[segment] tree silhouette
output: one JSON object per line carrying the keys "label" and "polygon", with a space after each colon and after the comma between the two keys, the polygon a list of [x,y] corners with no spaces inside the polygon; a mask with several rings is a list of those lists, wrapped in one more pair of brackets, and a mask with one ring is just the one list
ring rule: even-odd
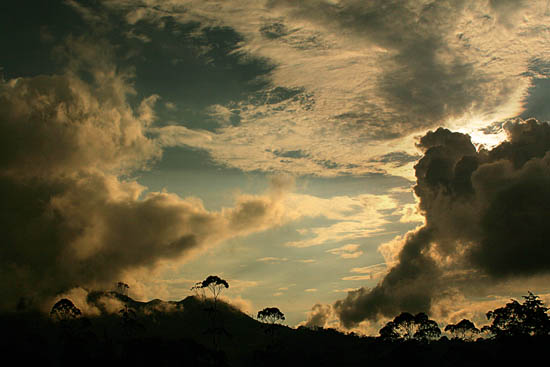
{"label": "tree silhouette", "polygon": [[464,319],[456,324],[448,324],[444,330],[451,333],[454,339],[459,339],[467,341],[472,341],[476,335],[480,334],[480,331],[470,320]]}
{"label": "tree silhouette", "polygon": [[441,334],[441,331],[437,323],[433,320],[429,319],[425,313],[420,313],[415,316],[415,320],[418,325],[418,329],[414,335],[414,338],[424,340],[433,340],[439,338]]}
{"label": "tree silhouette", "polygon": [[137,314],[134,309],[127,306],[129,305],[124,305],[124,308],[118,311],[121,316],[121,323],[122,329],[125,335],[129,337],[133,336],[140,331],[144,330],[144,326],[138,320]]}
{"label": "tree silhouette", "polygon": [[69,343],[75,340],[78,335],[87,330],[90,325],[90,321],[87,318],[81,317],[83,312],[74,305],[72,301],[66,298],[63,298],[54,304],[50,312],[50,316],[60,327],[62,339],[64,343]]}
{"label": "tree silhouette", "polygon": [[274,324],[280,321],[284,321],[285,320],[285,316],[284,315],[278,308],[274,307],[268,307],[258,312],[257,317],[260,321],[270,324]]}
{"label": "tree silhouette", "polygon": [[547,313],[548,308],[544,306],[543,302],[537,296],[529,291],[527,296],[523,296],[524,300],[522,304],[513,299],[503,307],[488,312],[486,315],[489,321],[492,321],[491,325],[483,327],[481,331],[488,331],[496,337],[513,336],[537,336],[550,334],[550,319]]}
{"label": "tree silhouette", "polygon": [[116,292],[122,295],[127,296],[128,296],[128,293],[129,287],[126,283],[122,282],[118,282],[116,288]]}
{"label": "tree silhouette", "polygon": [[438,338],[441,334],[441,331],[435,321],[430,319],[425,313],[419,313],[414,316],[408,312],[404,312],[395,317],[393,321],[388,322],[379,332],[381,337],[385,339],[395,340],[400,339],[408,340],[412,339],[425,340]]}
{"label": "tree silhouette", "polygon": [[217,316],[218,312],[217,308],[218,304],[217,301],[219,296],[223,290],[229,288],[229,285],[227,281],[217,276],[211,275],[201,282],[198,282],[190,289],[202,293],[202,300],[205,301],[206,297],[205,290],[208,289],[212,295],[213,302],[212,303],[212,307],[205,309],[209,312],[211,325],[207,332],[212,334],[214,348],[217,350],[218,348],[219,336],[224,335],[228,335],[227,331],[219,321]]}
{"label": "tree silhouette", "polygon": [[267,307],[257,313],[258,320],[259,320],[267,325],[265,332],[270,335],[273,344],[276,330],[276,324],[281,321],[285,321],[285,316],[278,308],[274,307]]}
{"label": "tree silhouette", "polygon": [[206,298],[204,292],[207,288],[211,293],[213,297],[215,304],[218,297],[224,289],[229,288],[228,282],[217,276],[211,275],[201,282],[198,282],[190,289],[196,291],[202,291],[202,299]]}
{"label": "tree silhouette", "polygon": [[73,302],[66,298],[63,298],[54,304],[50,312],[50,316],[53,320],[63,322],[73,320],[81,316],[81,310],[76,307]]}

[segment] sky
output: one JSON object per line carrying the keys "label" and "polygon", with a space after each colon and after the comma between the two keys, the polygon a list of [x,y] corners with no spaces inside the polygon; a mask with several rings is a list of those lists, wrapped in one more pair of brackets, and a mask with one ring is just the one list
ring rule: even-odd
{"label": "sky", "polygon": [[550,226],[546,225],[550,201],[550,35],[550,1],[544,0],[99,0],[32,1],[3,1],[0,7],[0,185],[1,207],[0,284],[5,295],[0,301],[0,310],[13,310],[23,299],[46,310],[61,296],[71,297],[84,309],[86,292],[96,289],[112,289],[118,280],[129,284],[129,295],[138,300],[179,300],[193,294],[189,288],[209,275],[219,275],[231,285],[222,296],[252,316],[265,307],[280,307],[288,325],[325,326],[375,335],[383,323],[403,311],[424,312],[444,324],[467,318],[483,324],[485,312],[531,291],[550,301]]}

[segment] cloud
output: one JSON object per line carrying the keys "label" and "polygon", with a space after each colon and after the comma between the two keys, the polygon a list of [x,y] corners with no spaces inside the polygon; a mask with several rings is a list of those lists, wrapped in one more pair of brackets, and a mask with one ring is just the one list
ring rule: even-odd
{"label": "cloud", "polygon": [[408,163],[415,162],[421,157],[417,155],[411,155],[405,152],[401,151],[396,151],[398,152],[393,152],[387,153],[381,156],[371,158],[370,162],[386,163],[390,163],[398,167],[402,167]]}
{"label": "cloud", "polygon": [[169,147],[185,145],[190,146],[200,146],[212,141],[212,135],[210,132],[196,129],[194,130],[181,126],[169,125],[171,126],[157,127],[151,127],[148,131],[155,139],[155,141],[163,147]]}
{"label": "cloud", "polygon": [[[339,223],[301,233],[308,237],[290,244],[301,247],[357,240],[378,233],[387,222],[383,210],[396,207],[396,201],[362,202],[369,197],[317,199],[304,195],[283,197],[289,186],[276,181],[265,195],[241,195],[234,207],[214,212],[206,210],[199,200],[165,193],[149,193],[132,179],[132,174],[160,159],[164,147],[183,145],[207,151],[217,163],[242,169],[330,176],[371,173],[409,174],[418,154],[412,143],[414,136],[441,124],[465,132],[520,114],[533,81],[532,60],[548,60],[548,43],[543,36],[547,30],[544,2],[480,1],[267,1],[245,0],[205,2],[201,0],[145,1],[111,0],[91,9],[75,1],[67,1],[89,24],[108,23],[103,6],[119,11],[129,24],[127,36],[138,35],[153,45],[159,40],[142,29],[152,25],[162,29],[168,22],[197,23],[194,33],[207,29],[232,29],[240,40],[230,55],[261,58],[274,65],[264,89],[223,105],[214,103],[204,111],[221,125],[212,132],[179,125],[154,126],[156,95],[144,99],[139,107],[131,107],[126,96],[136,93],[130,80],[135,75],[114,65],[112,51],[103,41],[86,42],[69,36],[67,46],[54,51],[68,62],[64,74],[1,81],[0,190],[5,207],[1,210],[6,241],[2,249],[2,285],[39,295],[64,291],[73,286],[109,282],[124,269],[147,266],[164,259],[187,256],[204,246],[305,216],[322,216]],[[467,136],[441,129],[424,136],[418,146],[425,154],[416,166],[419,207],[427,220],[420,229],[380,249],[393,268],[377,289],[352,291],[349,302],[338,303],[340,315],[350,323],[404,308],[425,308],[434,304],[435,290],[446,286],[439,279],[455,282],[462,288],[467,279],[485,277],[493,281],[543,272],[547,263],[544,243],[535,241],[548,235],[541,226],[538,208],[546,206],[546,130],[540,123],[507,123],[510,141],[490,150],[478,151]],[[499,228],[501,211],[510,225]],[[39,245],[45,250],[39,259],[34,251]],[[536,224],[528,229],[520,227],[522,221]],[[407,209],[402,220],[415,220]],[[111,267],[95,269],[102,261]],[[369,310],[357,310],[355,301]],[[9,293],[8,302],[20,296]]]}
{"label": "cloud", "polygon": [[[86,316],[99,316],[101,313],[101,309],[97,307],[93,304],[89,303],[87,299],[89,292],[82,288],[78,287],[70,290],[69,292],[59,295],[59,298],[66,298],[70,299],[77,308],[81,310],[82,314]],[[112,307],[103,307],[109,309],[113,313],[117,313],[122,308],[120,304],[116,306]],[[49,311],[57,301],[56,299],[55,301],[48,304],[46,310]]]}
{"label": "cloud", "polygon": [[495,12],[497,16],[499,21],[503,24],[508,27],[514,27],[514,19],[520,14],[522,9],[526,6],[526,2],[523,0],[489,0],[489,5]]}
{"label": "cloud", "polygon": [[[268,77],[270,82],[263,90],[222,106],[214,103],[209,110],[221,125],[210,136],[211,140],[178,139],[179,143],[207,150],[216,162],[248,171],[277,171],[328,176],[385,172],[409,177],[417,153],[411,143],[413,136],[440,125],[472,132],[491,123],[520,114],[533,77],[528,72],[528,63],[534,59],[547,59],[548,45],[541,36],[546,28],[543,2],[509,1],[358,1],[335,2],[327,0],[303,1],[274,0],[266,1],[245,0],[204,2],[195,0],[130,2],[126,0],[112,0],[104,5],[125,15],[128,25],[150,24],[162,28],[168,19],[184,24],[195,23],[201,29],[228,27],[243,37],[236,52],[245,59],[251,56],[265,60],[274,66]],[[239,124],[228,123],[232,114],[239,115]]]}
{"label": "cloud", "polygon": [[269,257],[262,257],[264,258],[259,258],[255,261],[264,262],[275,263],[288,261],[288,259],[287,258]]}
{"label": "cloud", "polygon": [[387,265],[384,263],[380,264],[377,264],[364,267],[356,267],[351,269],[350,272],[353,273],[363,274],[364,275],[343,277],[342,280],[372,280],[377,279],[387,274],[388,270]]}
{"label": "cloud", "polygon": [[[196,284],[197,280],[184,278],[173,278],[165,279],[164,274],[169,266],[176,267],[174,263],[170,263],[169,259],[159,261],[159,266],[152,269],[148,268],[132,269],[123,273],[120,279],[129,286],[128,295],[135,300],[142,301],[147,301],[152,299],[175,300],[180,300],[189,295],[190,288]],[[115,290],[114,285],[111,289]]]}
{"label": "cloud", "polygon": [[106,20],[103,15],[89,8],[82,5],[76,0],[64,0],[64,4],[69,6],[73,8],[86,22],[93,24],[104,24]]}
{"label": "cloud", "polygon": [[[325,227],[304,228],[297,231],[306,238],[286,243],[287,246],[296,247],[308,247],[321,245],[327,243],[335,244],[344,241],[351,241],[369,237],[383,233],[384,228],[389,222],[384,211],[395,209],[398,205],[397,200],[387,195],[377,195],[363,194],[355,196],[337,196],[326,199],[309,195],[292,193],[285,201],[285,208],[287,208],[287,215],[297,218],[308,217],[324,217],[335,222]],[[359,250],[353,255],[348,254],[347,256],[360,256]]]}
{"label": "cloud", "polygon": [[[1,309],[12,308],[21,297],[34,298],[38,302],[78,287],[109,287],[127,271],[143,267],[152,269],[161,261],[182,259],[205,247],[214,245],[228,238],[245,235],[283,223],[285,219],[281,203],[292,184],[290,178],[273,177],[268,191],[263,195],[239,195],[234,207],[214,212],[206,210],[198,198],[185,198],[166,192],[145,192],[145,188],[130,177],[135,170],[145,169],[162,155],[161,145],[146,134],[155,118],[152,107],[158,98],[154,96],[145,98],[134,110],[127,101],[127,95],[133,91],[128,79],[130,74],[117,71],[104,44],[96,45],[81,39],[68,38],[68,66],[64,73],[1,81],[0,89],[0,196],[4,204],[0,211],[3,240],[1,248],[0,285],[6,292],[0,303]],[[86,81],[78,76],[84,71],[90,80]]]}
{"label": "cloud", "polygon": [[362,255],[364,251],[358,250],[360,245],[354,244],[349,244],[336,248],[327,250],[326,252],[333,254],[345,259],[349,259],[356,258]]}
{"label": "cloud", "polygon": [[171,102],[166,102],[164,105],[166,109],[174,111],[177,110],[177,107],[175,103]]}
{"label": "cloud", "polygon": [[[143,115],[135,116],[133,111],[123,102],[126,87],[124,77],[118,76],[96,80],[96,85],[89,86],[75,76],[67,75],[55,75],[15,79],[2,83],[2,123],[3,130],[0,162],[4,176],[15,178],[46,177],[59,177],[85,167],[89,171],[125,171],[146,167],[148,161],[160,158],[161,152],[154,142],[146,138],[143,133],[150,121],[147,115],[147,106],[153,99],[143,100],[142,105]],[[103,84],[110,84],[113,89],[108,91]]]}
{"label": "cloud", "polygon": [[333,314],[331,306],[329,305],[316,304],[312,308],[312,310],[308,313],[307,320],[303,325],[307,327],[324,327],[328,322]]}
{"label": "cloud", "polygon": [[235,116],[233,112],[228,108],[224,106],[218,104],[214,105],[213,105],[208,108],[208,114],[213,118],[224,125],[232,124],[231,123],[231,119]]}
{"label": "cloud", "polygon": [[383,257],[388,267],[391,267],[398,263],[399,259],[399,255],[402,249],[405,242],[404,240],[405,236],[400,235],[395,237],[391,240],[387,242],[383,243],[378,247],[378,251]]}
{"label": "cloud", "polygon": [[355,276],[347,276],[342,278],[342,280],[347,281],[354,280],[352,281],[363,280],[371,280],[374,278],[370,275],[357,275]]}
{"label": "cloud", "polygon": [[420,201],[419,206],[427,222],[416,230],[408,233],[401,241],[398,237],[390,244],[380,247],[387,261],[395,264],[377,286],[369,290],[364,288],[349,293],[346,298],[335,303],[334,308],[344,326],[352,327],[365,320],[375,320],[381,316],[391,317],[402,311],[417,312],[430,310],[444,299],[451,290],[456,290],[462,294],[483,294],[491,286],[519,278],[528,279],[535,276],[547,276],[550,272],[550,248],[546,244],[550,238],[550,233],[544,219],[550,205],[550,124],[531,119],[510,121],[504,125],[509,139],[491,150],[476,150],[468,136],[441,128],[430,132],[420,139],[418,145],[426,154],[416,165],[417,184],[414,189]]}
{"label": "cloud", "polygon": [[[333,31],[340,30],[351,32],[359,42],[378,46],[386,51],[382,68],[382,75],[375,84],[386,110],[393,110],[395,129],[374,129],[371,133],[378,138],[389,138],[399,136],[398,127],[404,131],[441,120],[450,115],[461,114],[472,105],[483,88],[482,77],[454,50],[447,46],[446,35],[454,30],[453,20],[459,19],[464,6],[461,2],[434,2],[425,6],[412,2],[397,2],[377,1],[366,3],[359,1],[351,1],[336,5],[321,1],[313,3],[298,3],[290,1],[273,1],[274,6],[283,6],[289,9],[292,15],[312,22]],[[375,115],[371,112],[357,110],[341,115],[347,120],[362,125],[373,126]],[[448,17],[453,12],[456,17]]]}
{"label": "cloud", "polygon": [[347,288],[343,289],[336,289],[332,291],[337,293],[341,292],[348,293],[348,292],[357,290],[357,288]]}
{"label": "cloud", "polygon": [[235,307],[244,313],[250,316],[250,317],[254,317],[255,315],[254,313],[255,309],[252,302],[251,301],[240,296],[230,297],[226,295],[221,295],[221,300],[226,302]]}

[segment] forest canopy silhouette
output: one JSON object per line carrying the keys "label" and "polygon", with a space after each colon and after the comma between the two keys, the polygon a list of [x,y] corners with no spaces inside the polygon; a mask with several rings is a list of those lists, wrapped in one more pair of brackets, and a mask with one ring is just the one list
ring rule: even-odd
{"label": "forest canopy silhouette", "polygon": [[[0,322],[12,332],[2,334],[2,347],[5,355],[18,355],[20,361],[39,363],[43,365],[68,365],[76,358],[84,365],[131,363],[138,366],[163,363],[183,362],[197,366],[223,365],[227,366],[274,365],[298,363],[306,366],[326,363],[352,366],[370,361],[395,366],[406,362],[422,362],[426,365],[439,365],[460,366],[468,363],[520,362],[525,354],[539,355],[550,339],[550,317],[546,306],[539,297],[530,292],[521,301],[513,300],[503,306],[486,312],[488,324],[479,330],[470,320],[465,319],[455,324],[449,324],[444,328],[422,311],[414,315],[405,311],[397,315],[380,330],[378,336],[367,336],[319,327],[306,327],[290,328],[279,323],[285,319],[283,312],[276,307],[268,307],[258,311],[256,320],[224,301],[216,300],[213,292],[209,297],[190,296],[180,301],[161,301],[139,302],[117,291],[97,291],[89,294],[87,304],[97,306],[110,300],[116,307],[91,316],[84,313],[68,298],[59,299],[53,306],[49,314],[24,312],[0,315]],[[23,353],[31,348],[34,353]]]}

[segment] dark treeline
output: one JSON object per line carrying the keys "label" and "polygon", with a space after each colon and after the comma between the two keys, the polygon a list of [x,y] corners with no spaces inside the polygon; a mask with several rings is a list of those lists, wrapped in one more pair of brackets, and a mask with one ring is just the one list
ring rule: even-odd
{"label": "dark treeline", "polygon": [[105,309],[96,317],[86,317],[69,299],[62,299],[54,305],[49,316],[39,312],[21,311],[0,315],[2,329],[1,352],[6,361],[13,355],[17,364],[40,366],[92,366],[105,365],[148,366],[358,366],[376,363],[381,366],[413,365],[476,366],[533,362],[542,356],[550,341],[550,323],[546,306],[531,292],[520,302],[514,300],[500,308],[487,312],[489,325],[479,330],[469,319],[448,325],[442,331],[436,322],[423,313],[414,315],[405,312],[398,315],[384,326],[377,337],[367,337],[332,329],[299,327],[295,329],[280,324],[285,315],[274,306],[260,311],[256,320],[217,298],[224,284],[214,281],[198,284],[199,288],[215,288],[216,297],[202,297],[192,296],[178,302],[137,302],[121,292],[91,292],[88,296],[88,303],[97,307],[115,303],[122,306],[118,312],[109,312]]}

